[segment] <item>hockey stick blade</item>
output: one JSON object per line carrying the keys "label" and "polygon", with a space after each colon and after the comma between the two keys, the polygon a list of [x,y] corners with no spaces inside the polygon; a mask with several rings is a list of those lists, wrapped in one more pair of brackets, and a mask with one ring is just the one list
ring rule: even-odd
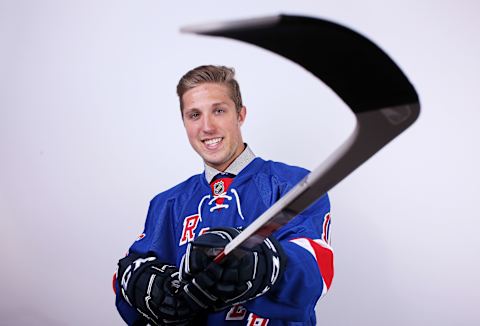
{"label": "hockey stick blade", "polygon": [[420,110],[420,103],[415,89],[397,65],[375,44],[358,33],[338,24],[320,19],[300,16],[279,15],[274,16],[206,25],[191,26],[181,29],[182,32],[230,38],[253,44],[282,56],[298,64],[317,77],[333,90],[347,105],[355,115],[357,122],[354,132],[327,160],[309,174],[228,244],[223,252],[214,259],[218,262],[238,247],[252,248],[304,210],[411,125],[418,117]]}

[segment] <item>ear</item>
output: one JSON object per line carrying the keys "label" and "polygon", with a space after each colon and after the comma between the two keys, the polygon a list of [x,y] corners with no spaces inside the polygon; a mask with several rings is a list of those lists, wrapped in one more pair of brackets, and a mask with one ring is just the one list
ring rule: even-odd
{"label": "ear", "polygon": [[242,106],[241,110],[238,113],[238,121],[240,126],[242,126],[245,120],[247,112],[247,110],[245,106]]}

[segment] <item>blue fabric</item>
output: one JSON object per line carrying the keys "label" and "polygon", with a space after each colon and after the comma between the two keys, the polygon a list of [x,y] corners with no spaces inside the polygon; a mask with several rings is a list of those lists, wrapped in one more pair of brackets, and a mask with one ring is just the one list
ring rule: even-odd
{"label": "blue fabric", "polygon": [[[209,204],[213,196],[212,191],[203,174],[196,175],[176,186],[158,195],[151,201],[145,225],[144,236],[131,246],[130,251],[139,254],[151,254],[157,256],[161,262],[179,265],[186,248],[185,240],[192,241],[191,236],[197,237],[202,229],[220,226],[228,226],[245,228],[309,173],[305,169],[271,161],[266,161],[257,157],[235,177],[226,193],[230,198],[225,198],[223,204],[229,206],[217,209],[215,202]],[[330,210],[328,196],[324,195],[306,210],[274,234],[280,242],[288,258],[287,266],[278,287],[264,295],[242,305],[248,310],[243,320],[225,321],[228,310],[210,314],[208,318],[208,325],[246,325],[249,313],[269,319],[268,325],[312,325],[316,324],[314,308],[322,293],[323,283],[317,262],[310,252],[288,240],[300,238],[322,239],[323,219]],[[126,303],[117,290],[117,308],[126,322],[131,325],[138,318],[137,312]],[[198,223],[195,228],[190,223],[190,232],[185,232],[184,227],[187,221]]]}

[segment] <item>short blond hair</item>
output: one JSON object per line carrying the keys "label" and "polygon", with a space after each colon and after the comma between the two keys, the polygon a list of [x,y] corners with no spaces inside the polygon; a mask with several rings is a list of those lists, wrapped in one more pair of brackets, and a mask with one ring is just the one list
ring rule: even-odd
{"label": "short blond hair", "polygon": [[234,103],[237,111],[239,113],[243,105],[241,94],[239,85],[235,78],[235,72],[234,68],[224,66],[210,65],[202,65],[187,72],[180,80],[177,86],[177,94],[179,97],[181,111],[183,114],[183,103],[182,98],[185,93],[189,90],[204,83],[216,83],[226,85],[230,92],[230,97]]}

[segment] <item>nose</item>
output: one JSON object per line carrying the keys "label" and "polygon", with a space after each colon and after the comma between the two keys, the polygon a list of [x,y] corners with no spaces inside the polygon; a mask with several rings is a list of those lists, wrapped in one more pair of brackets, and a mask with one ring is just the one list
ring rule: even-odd
{"label": "nose", "polygon": [[203,132],[208,133],[213,133],[215,130],[215,124],[211,115],[206,114],[206,115],[203,116],[203,122],[202,124]]}

